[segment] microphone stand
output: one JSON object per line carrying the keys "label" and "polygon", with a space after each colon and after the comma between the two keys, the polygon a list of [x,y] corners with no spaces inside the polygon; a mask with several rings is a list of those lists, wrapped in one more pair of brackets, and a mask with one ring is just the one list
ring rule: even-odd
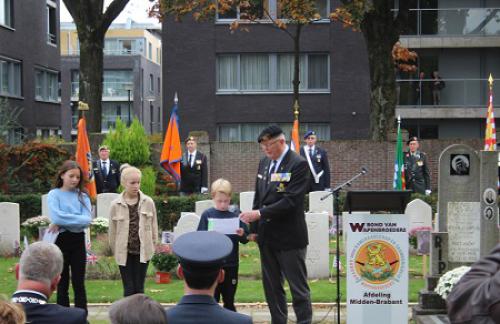
{"label": "microphone stand", "polygon": [[340,200],[339,196],[341,190],[345,187],[351,186],[351,183],[358,178],[367,173],[367,169],[363,166],[360,173],[359,173],[349,180],[339,185],[330,191],[331,192],[320,198],[321,201],[326,199],[331,195],[335,196],[333,201],[334,207],[334,215],[336,219],[335,223],[336,233],[336,272],[337,294],[336,298],[337,312],[337,323],[340,324],[340,301],[341,297],[340,288],[340,251],[339,247],[340,243],[339,232],[339,223],[340,213],[339,206]]}

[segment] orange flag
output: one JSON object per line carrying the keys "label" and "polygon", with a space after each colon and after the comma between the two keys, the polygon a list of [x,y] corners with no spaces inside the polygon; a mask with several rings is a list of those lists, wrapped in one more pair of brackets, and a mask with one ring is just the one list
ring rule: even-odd
{"label": "orange flag", "polygon": [[179,183],[181,175],[180,165],[181,167],[182,152],[179,133],[179,129],[177,113],[177,100],[175,103],[171,115],[167,131],[165,135],[163,146],[160,158],[160,164],[167,172],[171,174],[174,179]]}
{"label": "orange flag", "polygon": [[491,73],[489,79],[490,86],[489,97],[489,104],[487,112],[486,124],[485,137],[485,142],[484,151],[496,151],[496,135],[495,120],[493,102],[493,90],[492,92],[493,80]]}
{"label": "orange flag", "polygon": [[76,152],[76,161],[80,166],[83,172],[83,176],[87,183],[86,185],[90,198],[95,198],[97,194],[96,189],[94,176],[92,168],[92,160],[91,151],[87,134],[86,126],[86,122],[84,118],[81,118],[78,123],[77,147]]}
{"label": "orange flag", "polygon": [[298,119],[295,119],[292,130],[291,139],[291,149],[298,152],[300,149],[299,130],[299,123]]}

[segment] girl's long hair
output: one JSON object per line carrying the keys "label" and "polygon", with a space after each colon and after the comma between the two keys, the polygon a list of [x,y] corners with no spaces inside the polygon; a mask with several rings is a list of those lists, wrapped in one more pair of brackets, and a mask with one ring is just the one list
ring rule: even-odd
{"label": "girl's long hair", "polygon": [[83,206],[87,208],[84,202],[82,193],[89,195],[87,189],[85,188],[86,180],[84,176],[83,171],[77,162],[72,160],[66,160],[59,169],[57,173],[55,184],[55,188],[61,188],[63,185],[63,181],[61,177],[65,173],[70,170],[77,169],[80,171],[80,179],[78,184],[76,188],[78,195],[78,199]]}

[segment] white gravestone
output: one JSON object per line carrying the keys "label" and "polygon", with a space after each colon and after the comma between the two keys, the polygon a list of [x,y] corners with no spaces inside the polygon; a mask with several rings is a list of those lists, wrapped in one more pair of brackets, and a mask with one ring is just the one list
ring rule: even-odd
{"label": "white gravestone", "polygon": [[254,191],[250,191],[248,192],[241,192],[240,195],[240,211],[242,212],[251,211],[253,206],[253,202],[255,194],[255,192]]}
{"label": "white gravestone", "polygon": [[50,216],[49,214],[48,201],[47,203],[48,194],[43,194],[41,198],[42,213],[41,215],[49,217]]}
{"label": "white gravestone", "polygon": [[105,218],[109,219],[110,213],[111,202],[120,196],[120,194],[114,193],[102,193],[97,195],[96,207],[97,209],[97,217]]}
{"label": "white gravestone", "polygon": [[327,212],[329,215],[333,215],[333,195],[329,195],[328,197],[323,200],[320,199],[330,193],[326,191],[314,191],[309,193],[309,212],[316,213]]}
{"label": "white gravestone", "polygon": [[450,262],[468,263],[475,262],[480,259],[480,202],[448,202],[448,255]]}
{"label": "white gravestone", "polygon": [[306,263],[308,278],[329,278],[329,230],[328,226],[329,222],[329,215],[326,213],[306,213],[306,222],[308,230],[309,244],[307,248]]}
{"label": "white gravestone", "polygon": [[15,251],[15,246],[20,244],[20,217],[19,204],[15,203],[7,202],[0,202],[0,221],[2,225],[0,227],[0,255],[12,255]]}
{"label": "white gravestone", "polygon": [[202,215],[204,211],[210,208],[214,207],[214,205],[213,200],[203,200],[201,201],[197,201],[195,204],[195,213],[200,216]]}
{"label": "white gravestone", "polygon": [[183,234],[190,232],[196,231],[200,220],[200,216],[197,216],[199,215],[192,213],[188,213],[190,214],[186,214],[182,215],[177,224],[174,228],[174,240],[181,236]]}
{"label": "white gravestone", "polygon": [[416,229],[425,227],[432,231],[432,207],[422,200],[420,199],[416,199],[407,204],[405,214],[409,216],[409,231]]}

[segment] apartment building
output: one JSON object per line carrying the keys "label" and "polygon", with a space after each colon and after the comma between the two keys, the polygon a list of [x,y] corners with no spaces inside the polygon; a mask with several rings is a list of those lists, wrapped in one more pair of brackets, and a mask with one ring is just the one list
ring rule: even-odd
{"label": "apartment building", "polygon": [[59,0],[51,0],[31,1],[28,6],[27,1],[9,0],[0,0],[0,97],[6,98],[10,107],[18,107],[22,110],[18,121],[21,127],[11,130],[7,137],[10,144],[18,143],[24,139],[36,136],[46,136],[59,134],[61,122],[61,110],[59,84],[60,78]]}
{"label": "apartment building", "polygon": [[[162,53],[160,32],[158,25],[146,23],[137,23],[129,18],[125,23],[113,23],[105,36],[103,75],[102,113],[102,132],[106,132],[115,125],[118,118],[128,124],[134,117],[139,119],[148,134],[158,133],[162,131],[163,114],[161,108],[161,92],[162,87],[161,74]],[[63,123],[62,128],[63,138],[68,139],[75,136],[78,117],[77,107],[79,88],[79,43],[76,28],[73,23],[61,23],[61,43],[62,119]]]}

